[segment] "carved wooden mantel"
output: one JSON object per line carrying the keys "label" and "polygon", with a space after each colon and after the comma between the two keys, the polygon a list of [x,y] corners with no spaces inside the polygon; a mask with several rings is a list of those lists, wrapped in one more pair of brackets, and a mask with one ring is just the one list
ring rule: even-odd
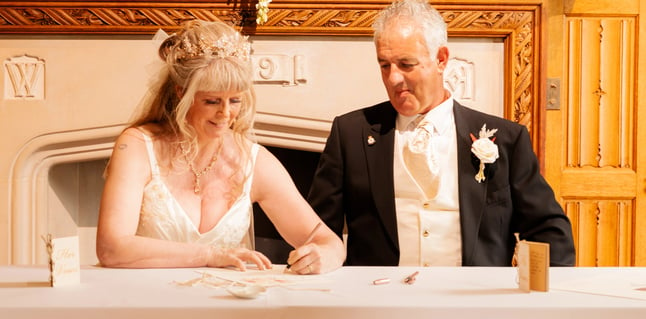
{"label": "carved wooden mantel", "polygon": [[[256,1],[242,0],[218,1],[132,1],[41,1],[0,2],[0,34],[27,35],[75,34],[86,35],[118,35],[151,34],[161,28],[168,32],[178,28],[182,22],[196,18],[208,20],[218,18],[241,28],[244,33],[252,35],[312,35],[365,36],[371,34],[371,25],[379,10],[389,4],[389,0],[361,1],[326,0],[318,1],[276,0],[270,3],[267,22],[262,25],[256,25]],[[543,162],[544,81],[543,73],[540,66],[543,62],[542,35],[542,0],[517,0],[499,1],[493,5],[491,1],[475,0],[452,1],[438,0],[432,3],[440,11],[448,25],[449,35],[453,37],[493,37],[502,39],[505,47],[504,84],[505,117],[525,125],[530,129],[534,150]]]}

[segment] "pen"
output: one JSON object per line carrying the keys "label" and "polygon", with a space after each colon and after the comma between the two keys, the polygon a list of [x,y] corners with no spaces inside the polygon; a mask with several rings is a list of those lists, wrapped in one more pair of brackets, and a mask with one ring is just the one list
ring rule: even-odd
{"label": "pen", "polygon": [[[303,246],[309,244],[313,239],[317,231],[323,223],[321,222],[319,222],[313,229],[308,236],[304,242],[301,246]],[[286,267],[286,269],[288,269],[292,266],[288,263]]]}
{"label": "pen", "polygon": [[419,271],[415,271],[414,273],[408,276],[404,279],[404,283],[409,284],[413,284],[415,282],[416,278],[416,277],[419,273]]}
{"label": "pen", "polygon": [[390,283],[390,279],[388,278],[379,278],[381,279],[377,279],[372,282],[374,286],[375,285],[382,285]]}

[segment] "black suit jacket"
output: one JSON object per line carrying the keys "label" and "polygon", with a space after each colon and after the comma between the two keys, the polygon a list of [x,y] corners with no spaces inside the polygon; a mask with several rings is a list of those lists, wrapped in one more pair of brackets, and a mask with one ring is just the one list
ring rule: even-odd
{"label": "black suit jacket", "polygon": [[[514,232],[519,232],[521,239],[550,243],[550,265],[574,265],[575,256],[570,222],[555,198],[552,190],[540,174],[538,162],[532,148],[527,129],[517,123],[470,109],[455,102],[453,109],[456,124],[460,215],[462,246],[462,265],[467,266],[510,266],[515,244]],[[394,195],[393,160],[396,112],[389,101],[374,106],[354,111],[335,118],[308,196],[308,201],[327,224],[341,237],[347,226],[347,254],[346,265],[374,265],[391,266],[399,264],[399,248]],[[484,123],[488,129],[498,128],[495,141],[499,149],[499,159],[485,168],[486,180],[479,184],[475,179],[479,162],[471,151],[472,140],[469,133],[477,136]]]}

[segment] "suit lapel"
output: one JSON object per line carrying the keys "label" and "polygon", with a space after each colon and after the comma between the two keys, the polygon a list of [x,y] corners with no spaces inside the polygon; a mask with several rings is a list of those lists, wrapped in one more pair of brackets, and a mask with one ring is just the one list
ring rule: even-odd
{"label": "suit lapel", "polygon": [[476,136],[483,123],[478,123],[481,119],[471,116],[471,112],[467,112],[466,108],[455,102],[454,105],[454,111],[457,139],[458,175],[458,186],[462,240],[463,264],[469,265],[474,256],[476,242],[480,225],[481,218],[484,210],[486,191],[488,183],[488,179],[481,183],[479,183],[474,179],[478,169],[473,165],[471,158],[471,147],[472,141],[469,134],[472,133]]}
{"label": "suit lapel", "polygon": [[394,246],[398,248],[398,238],[394,194],[393,165],[394,139],[394,133],[396,113],[391,105],[388,103],[385,108],[382,108],[382,112],[367,114],[368,124],[363,130],[363,138],[369,177],[374,200],[377,211],[388,234]]}

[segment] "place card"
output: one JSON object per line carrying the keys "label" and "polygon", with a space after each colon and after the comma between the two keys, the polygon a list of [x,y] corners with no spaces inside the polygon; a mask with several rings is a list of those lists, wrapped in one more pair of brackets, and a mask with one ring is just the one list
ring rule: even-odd
{"label": "place card", "polygon": [[53,239],[50,233],[42,238],[46,245],[49,258],[50,282],[50,287],[55,287],[78,284],[80,283],[80,268],[79,245],[79,241],[78,236],[74,236],[58,238]]}
{"label": "place card", "polygon": [[547,292],[549,289],[549,243],[534,242],[523,240],[518,240],[515,253],[515,265],[518,270],[518,283],[521,290],[526,292],[535,291],[540,291]]}

